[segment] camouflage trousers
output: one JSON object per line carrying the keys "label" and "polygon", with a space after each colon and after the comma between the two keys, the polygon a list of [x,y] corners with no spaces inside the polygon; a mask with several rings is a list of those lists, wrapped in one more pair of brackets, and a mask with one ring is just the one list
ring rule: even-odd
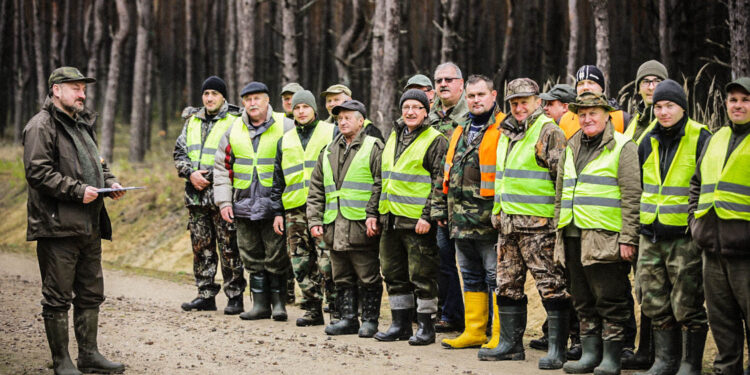
{"label": "camouflage trousers", "polygon": [[543,302],[550,301],[560,302],[569,300],[570,296],[566,289],[566,278],[562,268],[556,264],[553,258],[555,239],[555,232],[526,233],[515,232],[508,234],[498,234],[497,271],[496,275],[498,296],[520,301],[525,296],[524,287],[528,269],[536,281],[536,285]]}
{"label": "camouflage trousers", "polygon": [[285,211],[285,225],[287,248],[290,257],[295,278],[302,292],[301,304],[322,301],[324,291],[329,304],[335,300],[333,284],[330,257],[321,238],[314,238],[309,232],[305,206]]}
{"label": "camouflage trousers", "polygon": [[389,296],[408,295],[417,294],[419,312],[430,313],[437,312],[439,260],[435,224],[427,234],[418,234],[412,229],[387,229],[383,231],[380,241],[379,253],[382,271]]}
{"label": "camouflage trousers", "polygon": [[190,207],[188,228],[190,232],[194,258],[193,263],[193,269],[199,296],[205,298],[212,298],[220,291],[220,285],[214,282],[218,264],[220,260],[224,291],[227,297],[231,298],[242,294],[247,284],[243,274],[243,269],[236,241],[236,232],[234,225],[223,220],[218,209],[213,207]]}
{"label": "camouflage trousers", "polygon": [[643,298],[641,307],[646,316],[651,318],[655,327],[662,329],[667,329],[679,324],[689,328],[702,328],[707,324],[707,317],[704,302],[701,252],[697,245],[689,238],[680,238],[675,240],[652,242],[645,236],[641,236],[639,243],[639,257],[636,277],[640,285]]}
{"label": "camouflage trousers", "polygon": [[627,322],[632,318],[633,313],[629,303],[632,297],[629,276],[631,264],[625,261],[608,263],[597,263],[583,267],[581,260],[581,237],[565,237],[565,252],[566,266],[569,276],[569,285],[573,303],[580,320],[580,330],[581,336],[601,336],[603,340],[614,341],[624,341]]}

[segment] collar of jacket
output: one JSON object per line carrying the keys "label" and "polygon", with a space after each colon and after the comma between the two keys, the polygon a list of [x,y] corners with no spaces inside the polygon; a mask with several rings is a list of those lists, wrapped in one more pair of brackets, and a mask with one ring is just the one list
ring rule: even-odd
{"label": "collar of jacket", "polygon": [[84,107],[83,111],[78,113],[77,119],[71,118],[67,113],[56,107],[51,98],[47,96],[43,105],[42,108],[47,111],[54,120],[63,123],[69,122],[70,123],[80,123],[88,127],[92,127],[97,117],[97,114]]}
{"label": "collar of jacket", "polygon": [[260,126],[256,127],[252,124],[247,111],[242,110],[242,119],[245,124],[248,128],[252,127],[256,129],[257,134],[260,134],[268,128],[272,124],[271,119],[272,121],[273,110],[269,103],[267,110],[266,120]]}
{"label": "collar of jacket", "polygon": [[[218,111],[214,116],[214,119],[217,120],[221,119],[225,117],[229,114],[239,115],[240,111],[238,107],[234,105],[230,104],[226,101],[225,101]],[[194,114],[195,117],[201,119],[202,121],[206,121],[206,108],[202,106],[199,111]]]}
{"label": "collar of jacket", "polygon": [[522,123],[518,123],[518,122],[512,114],[506,116],[506,120],[502,122],[501,126],[504,130],[508,130],[512,133],[523,133],[528,129],[529,125],[534,123],[539,116],[543,114],[543,107],[540,106],[525,119]]}
{"label": "collar of jacket", "polygon": [[[350,148],[357,146],[358,147],[363,141],[366,135],[363,127],[357,134],[352,141],[348,146]],[[345,148],[347,147],[346,139],[341,132],[337,137],[332,143]]]}
{"label": "collar of jacket", "polygon": [[686,112],[681,119],[672,127],[666,128],[657,122],[657,124],[652,131],[653,135],[658,141],[662,142],[665,138],[680,139],[685,135],[685,126],[689,118]]}
{"label": "collar of jacket", "polygon": [[448,110],[450,112],[444,116],[439,115],[443,112],[443,107],[442,103],[439,98],[437,98],[428,116],[430,122],[435,122],[440,120],[445,117],[450,118],[453,122],[458,123],[467,112],[468,114],[468,106],[466,102],[464,93],[462,93],[458,101],[455,106]]}
{"label": "collar of jacket", "polygon": [[730,128],[735,135],[742,135],[749,132],[750,130],[750,122],[743,124],[739,124],[731,122],[729,124]]}
{"label": "collar of jacket", "polygon": [[[399,118],[398,120],[394,121],[394,131],[396,131],[397,136],[400,136],[403,132],[406,127],[406,125],[403,120],[403,118]],[[416,127],[412,133],[419,133],[426,128],[430,126],[427,118],[425,118],[420,125]]]}

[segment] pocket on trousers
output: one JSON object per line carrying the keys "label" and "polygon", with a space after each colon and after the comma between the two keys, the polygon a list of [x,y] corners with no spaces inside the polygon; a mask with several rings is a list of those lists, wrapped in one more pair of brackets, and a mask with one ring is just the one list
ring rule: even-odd
{"label": "pocket on trousers", "polygon": [[365,220],[359,221],[349,221],[349,229],[348,233],[350,246],[351,245],[355,247],[370,245],[379,238],[378,236],[368,237],[366,233],[366,229]]}

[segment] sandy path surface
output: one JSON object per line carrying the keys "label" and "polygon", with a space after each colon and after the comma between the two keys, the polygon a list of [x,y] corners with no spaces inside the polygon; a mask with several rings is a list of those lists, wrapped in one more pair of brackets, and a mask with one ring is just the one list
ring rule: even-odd
{"label": "sandy path surface", "polygon": [[[537,369],[537,362],[542,352],[527,348],[525,361],[511,362],[481,362],[476,359],[476,349],[446,350],[436,344],[425,347],[411,347],[406,342],[384,343],[352,336],[327,337],[321,327],[296,328],[294,321],[303,314],[298,307],[289,307],[289,322],[277,322],[267,320],[251,322],[220,313],[227,300],[223,293],[217,298],[218,312],[185,313],[180,310],[179,304],[194,297],[195,291],[193,286],[105,269],[105,288],[107,300],[101,307],[99,342],[101,351],[112,359],[127,363],[127,374],[244,374],[267,370],[275,374],[422,374],[562,374],[562,370],[542,371]],[[27,255],[0,252],[0,374],[51,374],[51,361],[45,337],[40,307],[41,289],[36,259]],[[71,328],[71,354],[75,360],[77,350]],[[438,341],[455,335],[438,334]],[[381,318],[381,330],[390,320]]]}

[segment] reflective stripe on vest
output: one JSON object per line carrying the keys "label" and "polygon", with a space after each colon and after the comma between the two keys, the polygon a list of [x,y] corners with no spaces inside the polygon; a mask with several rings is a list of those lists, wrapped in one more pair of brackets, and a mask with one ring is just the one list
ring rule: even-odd
{"label": "reflective stripe on vest", "polygon": [[702,182],[698,206],[695,214],[695,218],[702,218],[712,207],[719,218],[726,220],[736,219],[750,221],[750,159],[750,137],[746,137],[727,158],[727,152],[732,133],[730,127],[726,126],[715,133],[710,139],[702,161],[700,167]]}
{"label": "reflective stripe on vest", "polygon": [[507,214],[528,215],[550,218],[554,217],[555,187],[548,168],[540,167],[536,161],[536,146],[542,129],[546,123],[554,122],[544,115],[540,115],[526,132],[523,138],[516,143],[512,149],[508,152],[510,140],[506,135],[501,135],[497,150],[497,161],[495,185],[495,201],[492,214],[498,215],[501,210]]}
{"label": "reflective stripe on vest", "polygon": [[635,132],[640,114],[636,114],[631,121],[624,134],[625,135],[634,140],[635,143],[639,145],[641,143],[648,133],[650,133],[656,125],[657,121],[658,120],[654,119],[641,134],[637,139],[634,138]]}
{"label": "reflective stripe on vest", "polygon": [[[484,134],[479,147],[480,181],[480,195],[486,197],[490,197],[494,196],[495,168],[497,152],[497,145],[501,134],[500,125],[506,115],[502,112],[498,112],[495,117],[493,123],[489,124]],[[444,171],[443,192],[447,195],[450,179],[450,170],[453,165],[453,161],[457,144],[463,132],[463,126],[458,125],[454,131],[451,138],[444,165]]]}
{"label": "reflective stripe on vest", "polygon": [[202,145],[201,144],[201,129],[203,120],[194,115],[188,123],[186,131],[186,145],[191,164],[193,170],[208,170],[213,168],[215,154],[221,138],[225,133],[237,116],[226,113],[226,116],[216,121],[210,131]]}
{"label": "reflective stripe on vest", "polygon": [[283,118],[281,122],[277,121],[274,113],[274,123],[260,135],[257,153],[255,150],[246,125],[240,116],[234,122],[230,133],[229,140],[235,159],[232,169],[233,174],[233,187],[237,189],[246,189],[250,187],[254,173],[256,170],[261,184],[266,187],[272,187],[274,166],[278,140],[283,136]]}
{"label": "reflective stripe on vest", "polygon": [[[580,122],[577,114],[570,112],[566,112],[561,118],[559,126],[565,132],[566,139],[570,139],[580,128]],[[616,132],[623,133],[624,129],[624,112],[621,110],[618,110],[610,112],[610,118]]]}
{"label": "reflective stripe on vest", "polygon": [[662,183],[660,163],[659,143],[655,137],[650,138],[652,151],[643,164],[643,189],[640,206],[640,224],[652,224],[658,216],[660,224],[676,226],[688,226],[688,194],[691,176],[695,173],[696,163],[696,149],[702,128],[708,130],[705,125],[694,122],[691,118],[687,120],[685,127],[685,135],[681,138],[678,148],[665,177]]}
{"label": "reflective stripe on vest", "polygon": [[564,172],[561,208],[558,228],[563,228],[575,220],[575,225],[582,229],[603,229],[619,233],[622,228],[621,203],[621,194],[618,182],[618,172],[619,160],[622,149],[630,139],[620,133],[614,132],[615,147],[610,151],[608,147],[603,147],[599,156],[586,165],[578,176],[576,172],[574,156],[570,145],[566,149],[566,158],[564,166]]}
{"label": "reflective stripe on vest", "polygon": [[282,138],[282,166],[286,187],[282,195],[282,201],[285,211],[305,205],[309,191],[310,176],[322,149],[330,143],[333,137],[334,126],[328,122],[319,121],[312,134],[306,148],[302,148],[302,143],[296,130],[287,131]]}
{"label": "reflective stripe on vest", "polygon": [[326,150],[322,168],[326,202],[323,223],[328,224],[334,222],[339,213],[348,220],[366,220],[366,207],[372,195],[372,186],[374,182],[370,167],[370,162],[373,146],[377,139],[370,136],[365,136],[362,145],[353,158],[340,187],[337,191],[333,177],[330,159],[330,145]]}
{"label": "reflective stripe on vest", "polygon": [[396,130],[392,131],[383,151],[382,162],[382,186],[379,207],[380,214],[394,213],[394,215],[416,219],[421,217],[432,187],[432,181],[429,170],[424,169],[423,164],[427,150],[436,138],[443,134],[431,127],[427,127],[402,153],[394,164],[397,140]]}

